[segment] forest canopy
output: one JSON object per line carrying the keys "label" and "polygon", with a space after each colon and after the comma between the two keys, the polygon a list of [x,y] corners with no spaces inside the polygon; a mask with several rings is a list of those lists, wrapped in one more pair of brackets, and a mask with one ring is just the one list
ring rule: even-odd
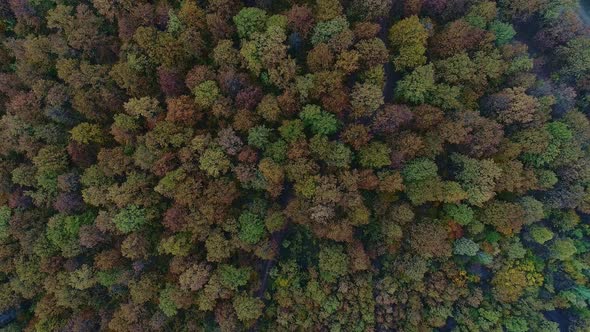
{"label": "forest canopy", "polygon": [[432,331],[583,332],[590,326],[590,32],[579,14],[580,4],[571,0],[0,0],[0,331]]}

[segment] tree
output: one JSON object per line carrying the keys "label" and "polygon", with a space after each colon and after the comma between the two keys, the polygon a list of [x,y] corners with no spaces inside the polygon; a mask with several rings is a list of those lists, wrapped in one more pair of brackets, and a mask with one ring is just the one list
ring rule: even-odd
{"label": "tree", "polygon": [[565,76],[566,78],[579,79],[590,72],[590,67],[588,64],[588,60],[590,57],[590,52],[588,51],[590,43],[590,39],[584,37],[580,37],[571,40],[564,46],[560,47],[557,51],[562,62],[560,62],[561,66],[561,74]]}
{"label": "tree", "polygon": [[264,10],[254,7],[246,7],[241,9],[237,15],[233,17],[233,21],[236,25],[236,29],[240,38],[251,38],[254,32],[261,32],[265,27],[267,16],[266,12]]}
{"label": "tree", "polygon": [[459,255],[471,256],[475,256],[479,250],[479,245],[472,240],[464,237],[459,239],[454,242],[454,246],[453,253]]}
{"label": "tree", "polygon": [[311,9],[304,5],[296,5],[298,4],[292,6],[287,14],[288,23],[289,27],[290,27],[305,38],[314,26],[314,17]]}
{"label": "tree", "polygon": [[495,164],[493,160],[488,159],[480,160],[470,158],[460,155],[453,155],[452,160],[460,166],[461,170],[457,173],[456,178],[468,195],[468,199],[469,203],[480,207],[481,205],[495,196],[494,188],[496,180],[501,176],[501,169]]}
{"label": "tree", "polygon": [[454,221],[463,226],[467,225],[474,221],[474,217],[475,217],[473,209],[469,205],[465,204],[449,204],[445,205],[443,210],[446,217]]}
{"label": "tree", "polygon": [[495,21],[490,24],[490,29],[496,37],[496,45],[500,46],[504,45],[511,41],[516,34],[516,32],[511,24],[499,21]]}
{"label": "tree", "polygon": [[562,238],[560,239],[556,239],[551,245],[550,250],[552,258],[559,260],[566,260],[570,259],[574,255],[575,255],[577,251],[576,247],[574,243],[571,239],[567,238]]}
{"label": "tree", "polygon": [[378,108],[384,104],[384,100],[382,90],[377,86],[373,84],[365,83],[355,85],[351,94],[351,98],[352,114],[354,118],[358,118],[372,115]]}
{"label": "tree", "polygon": [[255,147],[260,149],[264,149],[270,142],[270,138],[273,131],[263,125],[259,126],[253,128],[249,130],[248,137],[248,144]]}
{"label": "tree", "polygon": [[334,133],[338,130],[339,126],[339,122],[334,115],[321,110],[319,106],[311,104],[304,106],[299,116],[305,126],[311,129],[314,134],[329,135]]}
{"label": "tree", "polygon": [[534,241],[540,244],[544,244],[544,243],[553,239],[554,235],[552,231],[545,227],[539,226],[533,226],[529,231],[530,235]]}
{"label": "tree", "polygon": [[260,299],[256,298],[246,295],[239,295],[234,297],[233,304],[234,309],[236,312],[238,319],[248,325],[252,324],[256,319],[262,315],[264,304]]}
{"label": "tree", "polygon": [[408,69],[412,69],[425,64],[427,59],[425,55],[428,32],[417,16],[411,16],[401,20],[393,25],[389,31],[389,40],[393,48],[397,50],[397,55],[392,58],[397,71],[402,71]]}
{"label": "tree", "polygon": [[391,149],[387,145],[383,143],[374,141],[370,143],[366,146],[360,149],[359,154],[359,162],[361,166],[365,167],[376,168],[380,168],[385,167],[391,164],[391,161],[389,155],[391,153]]}
{"label": "tree", "polygon": [[436,164],[432,160],[424,158],[420,158],[412,161],[406,164],[403,169],[402,174],[405,183],[417,182],[433,178],[438,177],[438,168]]}
{"label": "tree", "polygon": [[70,131],[72,139],[82,144],[86,144],[93,143],[102,144],[105,140],[101,127],[95,124],[85,123],[81,123],[75,127]]}
{"label": "tree", "polygon": [[536,98],[533,97],[526,94],[524,88],[520,87],[516,88],[507,88],[496,94],[490,96],[487,102],[487,108],[497,116],[499,122],[508,125],[516,123],[527,123],[534,120],[535,114],[540,105]]}
{"label": "tree", "polygon": [[432,51],[435,56],[441,58],[448,57],[463,51],[468,51],[480,49],[494,40],[494,35],[490,32],[484,30],[471,25],[464,20],[460,19],[448,24],[442,31],[438,33],[431,39]]}
{"label": "tree", "polygon": [[117,228],[119,230],[124,233],[129,233],[140,229],[147,224],[148,220],[148,214],[146,210],[142,208],[135,205],[130,205],[117,213],[113,218],[113,222]]}
{"label": "tree", "polygon": [[225,173],[229,170],[231,164],[230,161],[222,150],[218,147],[210,147],[205,150],[199,159],[199,168],[204,171],[210,176],[217,177]]}
{"label": "tree", "polygon": [[451,256],[452,250],[450,242],[448,240],[448,233],[445,227],[440,222],[428,221],[423,221],[412,226],[409,234],[410,238],[410,246],[413,251],[424,258],[442,258]]}
{"label": "tree", "polygon": [[87,225],[92,223],[94,219],[94,215],[88,211],[83,214],[68,216],[58,214],[51,217],[48,223],[46,233],[49,242],[61,250],[64,257],[74,257],[82,251],[78,242],[78,237],[80,229],[83,225]]}
{"label": "tree", "polygon": [[211,80],[208,80],[198,85],[194,88],[193,93],[195,96],[195,103],[203,108],[210,108],[220,95],[220,92],[216,82]]}
{"label": "tree", "polygon": [[298,119],[293,120],[287,120],[283,121],[281,126],[278,129],[281,136],[286,142],[292,143],[300,139],[305,138],[304,127],[303,121]]}
{"label": "tree", "polygon": [[8,239],[10,235],[9,232],[9,221],[12,213],[11,212],[10,208],[7,206],[4,206],[0,207],[0,242],[2,242]]}
{"label": "tree", "polygon": [[183,95],[174,98],[170,98],[166,99],[167,107],[166,121],[174,122],[182,124],[193,125],[200,120],[204,115],[200,112],[199,112],[193,100],[190,96]]}
{"label": "tree", "polygon": [[395,94],[400,100],[414,104],[421,104],[425,102],[428,95],[434,87],[434,67],[431,63],[427,65],[418,67],[398,82],[395,90]]}
{"label": "tree", "polygon": [[339,16],[326,21],[318,22],[314,28],[313,33],[311,39],[312,44],[316,45],[320,43],[325,43],[329,41],[334,37],[341,33],[343,30],[348,29],[348,23],[346,19]]}
{"label": "tree", "polygon": [[255,244],[260,241],[264,234],[264,224],[262,218],[254,213],[246,211],[241,214],[238,220],[240,229],[239,234],[240,239],[245,242],[249,244]]}
{"label": "tree", "polygon": [[524,216],[525,212],[520,205],[513,203],[500,201],[494,200],[496,201],[489,202],[479,214],[478,218],[482,223],[490,225],[496,228],[497,231],[506,235],[511,235],[519,232],[524,223]]}
{"label": "tree", "polygon": [[162,110],[157,100],[153,98],[147,97],[140,98],[133,98],[128,101],[124,104],[124,108],[126,112],[130,115],[135,116],[141,116],[147,119],[154,119],[161,114]]}
{"label": "tree", "polygon": [[247,268],[237,268],[233,266],[229,265],[221,265],[218,270],[220,277],[220,281],[223,286],[232,290],[236,290],[243,286],[247,285],[250,274],[251,271]]}
{"label": "tree", "polygon": [[335,245],[330,245],[328,246],[321,246],[319,254],[319,269],[321,278],[330,283],[336,282],[338,278],[347,274],[348,270],[349,259],[341,246]]}
{"label": "tree", "polygon": [[207,253],[207,260],[210,262],[220,262],[230,257],[231,253],[231,247],[230,243],[220,232],[214,232],[208,236],[205,242],[205,246]]}
{"label": "tree", "polygon": [[281,111],[276,97],[271,95],[265,95],[257,107],[257,111],[265,120],[270,121],[278,121]]}

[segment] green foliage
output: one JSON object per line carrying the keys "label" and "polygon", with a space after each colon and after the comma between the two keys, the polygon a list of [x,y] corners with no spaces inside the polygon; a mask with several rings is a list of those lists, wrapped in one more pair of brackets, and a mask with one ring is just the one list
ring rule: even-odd
{"label": "green foliage", "polygon": [[549,229],[545,227],[539,226],[535,226],[530,229],[530,235],[536,243],[543,244],[546,242],[551,240],[554,236],[553,232]]}
{"label": "green foliage", "polygon": [[501,169],[490,159],[479,160],[456,154],[452,156],[453,161],[458,164],[461,168],[456,177],[459,182],[468,195],[468,202],[476,206],[480,206],[484,203],[489,200],[495,195],[494,188],[496,181],[501,176]]}
{"label": "green foliage", "polygon": [[148,223],[148,213],[145,208],[140,207],[135,205],[129,205],[118,212],[113,218],[113,222],[119,231],[124,233],[128,233],[139,230]]}
{"label": "green foliage", "polygon": [[183,257],[188,255],[192,247],[191,239],[190,234],[186,233],[178,233],[176,234],[162,239],[158,248],[158,250],[160,253]]}
{"label": "green foliage", "polygon": [[169,317],[175,316],[177,314],[178,310],[177,306],[173,299],[173,294],[174,296],[175,289],[173,285],[167,284],[165,288],[161,290],[159,297],[159,307],[166,316]]}
{"label": "green foliage", "polygon": [[216,81],[208,80],[198,85],[194,88],[193,93],[195,97],[195,103],[200,106],[204,108],[208,108],[212,106],[219,96],[220,95],[220,91],[218,87]]}
{"label": "green foliage", "polygon": [[479,250],[479,245],[472,240],[468,238],[463,237],[455,241],[453,250],[454,254],[459,255],[471,256],[475,256]]}
{"label": "green foliage", "polygon": [[334,141],[329,141],[325,136],[315,135],[310,141],[309,147],[312,152],[318,156],[318,159],[325,161],[329,165],[342,168],[349,166],[351,159],[352,153],[348,147],[341,143]]}
{"label": "green foliage", "polygon": [[425,102],[429,94],[435,86],[434,75],[434,67],[431,63],[427,65],[421,66],[416,68],[397,83],[395,90],[396,97],[405,102],[413,104],[420,104]]}
{"label": "green foliage", "polygon": [[387,166],[389,166],[391,162],[390,157],[391,150],[386,144],[379,142],[371,142],[370,144],[362,148],[359,152],[359,161],[360,165],[364,167],[375,168],[381,168]]}
{"label": "green foliage", "polygon": [[443,210],[446,217],[464,226],[469,224],[474,221],[474,211],[469,205],[465,204],[446,204]]}
{"label": "green foliage", "polygon": [[319,253],[319,264],[320,274],[321,278],[328,282],[332,283],[336,281],[340,277],[346,275],[348,272],[348,268],[349,260],[347,255],[343,251],[341,246],[335,245],[328,246],[322,246]]}
{"label": "green foliage", "polygon": [[543,209],[543,205],[541,202],[530,196],[525,196],[520,199],[520,204],[525,212],[525,223],[531,224],[540,220],[544,218],[545,214]]}
{"label": "green foliage", "polygon": [[334,115],[321,110],[321,109],[318,105],[305,105],[299,115],[305,126],[311,129],[312,133],[317,134],[325,135],[329,135],[334,133],[338,130],[339,124],[338,120],[336,119]]}
{"label": "green foliage", "polygon": [[249,130],[248,137],[248,144],[255,147],[260,149],[264,149],[270,142],[272,130],[263,125],[259,126],[253,128]]}
{"label": "green foliage", "polygon": [[384,100],[382,90],[379,86],[369,83],[355,85],[351,94],[351,105],[353,109],[355,116],[359,117],[364,116],[368,116],[374,113],[378,108],[384,104]]}
{"label": "green foliage", "polygon": [[95,143],[99,144],[103,143],[105,139],[101,129],[99,125],[87,123],[81,123],[72,129],[70,132],[72,136],[71,137],[73,140],[83,144]]}
{"label": "green foliage", "polygon": [[73,257],[77,255],[82,251],[78,243],[78,239],[79,231],[81,226],[91,224],[94,220],[95,216],[90,211],[83,214],[67,216],[60,214],[55,215],[49,220],[46,232],[47,238],[51,244],[60,249],[64,257]]}
{"label": "green foliage", "polygon": [[103,331],[427,331],[444,329],[451,317],[456,331],[557,331],[561,327],[543,317],[550,310],[566,311],[570,331],[585,331],[590,320],[588,279],[590,192],[590,41],[575,0],[411,0],[227,1],[11,0],[0,2],[0,310],[18,317],[4,329],[40,331],[98,330]]}
{"label": "green foliage", "polygon": [[161,194],[167,197],[174,197],[177,187],[181,185],[181,183],[187,178],[186,172],[180,168],[173,171],[166,173],[164,177],[160,180],[158,184],[154,189],[156,192]]}
{"label": "green foliage", "polygon": [[496,37],[496,44],[500,46],[504,45],[511,41],[516,34],[516,32],[511,24],[499,21],[495,21],[490,24],[489,30],[493,32]]}
{"label": "green foliage", "polygon": [[278,130],[282,138],[286,140],[287,142],[291,143],[300,139],[305,138],[304,127],[303,122],[298,119],[290,120],[284,121]]}
{"label": "green foliage", "polygon": [[81,290],[84,290],[92,287],[95,285],[96,281],[93,270],[87,265],[85,263],[82,267],[70,273],[70,285],[74,288]]}
{"label": "green foliage", "polygon": [[436,164],[432,160],[424,158],[418,158],[420,159],[415,159],[405,165],[402,171],[402,175],[405,182],[416,182],[434,178],[438,176],[438,168]]}
{"label": "green foliage", "polygon": [[417,16],[412,16],[401,20],[393,25],[389,31],[389,40],[394,50],[399,50],[398,56],[394,56],[393,60],[396,70],[400,71],[408,69],[412,69],[425,64],[427,60],[425,55],[426,51],[426,43],[428,36],[428,32]]}
{"label": "green foliage", "polygon": [[575,245],[572,239],[566,238],[557,239],[551,244],[550,249],[552,258],[559,260],[569,260],[572,256],[576,254],[577,250]]}
{"label": "green foliage", "polygon": [[11,209],[7,206],[1,206],[0,209],[0,242],[2,242],[9,238],[10,234],[9,233],[9,223],[12,213]]}
{"label": "green foliage", "polygon": [[247,285],[250,274],[250,270],[247,268],[237,268],[233,266],[229,265],[223,265],[219,267],[220,281],[223,286],[232,290],[236,290],[243,286]]}
{"label": "green foliage", "polygon": [[225,153],[218,147],[211,148],[207,148],[203,153],[199,159],[199,168],[204,171],[210,176],[217,177],[227,172],[231,164]]}
{"label": "green foliage", "polygon": [[265,232],[263,219],[257,215],[251,212],[247,211],[241,214],[238,219],[239,225],[239,238],[243,241],[249,244],[255,244],[260,241],[263,236]]}
{"label": "green foliage", "polygon": [[344,30],[348,28],[349,22],[343,17],[337,17],[330,20],[317,23],[313,30],[313,33],[311,38],[311,42],[314,46],[320,43],[325,43],[335,36],[340,33]]}
{"label": "green foliage", "polygon": [[262,310],[264,306],[263,302],[260,299],[245,295],[239,295],[234,298],[233,303],[233,307],[236,313],[239,320],[243,322],[250,322],[256,319],[262,315]]}
{"label": "green foliage", "polygon": [[569,40],[565,46],[560,47],[557,51],[561,60],[562,68],[560,73],[566,77],[570,77],[578,79],[590,72],[590,40],[586,37],[580,37]]}
{"label": "green foliage", "polygon": [[233,16],[233,21],[236,27],[238,34],[240,38],[251,38],[252,34],[256,32],[262,32],[265,27],[267,19],[267,15],[265,11],[261,9],[254,7],[245,7],[240,10],[237,15]]}

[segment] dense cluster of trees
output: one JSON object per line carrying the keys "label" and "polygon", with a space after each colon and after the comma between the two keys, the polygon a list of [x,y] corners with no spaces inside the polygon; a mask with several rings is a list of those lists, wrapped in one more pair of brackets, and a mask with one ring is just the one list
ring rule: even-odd
{"label": "dense cluster of trees", "polygon": [[547,312],[560,312],[569,331],[587,331],[590,321],[590,38],[574,0],[203,0],[0,0],[0,312],[19,307],[19,317],[4,330],[53,331],[425,331],[444,327],[458,331],[559,331]]}

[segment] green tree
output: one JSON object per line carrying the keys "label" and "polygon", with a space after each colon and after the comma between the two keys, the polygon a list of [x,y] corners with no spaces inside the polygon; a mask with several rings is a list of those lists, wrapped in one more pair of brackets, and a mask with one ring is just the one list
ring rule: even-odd
{"label": "green tree", "polygon": [[208,108],[212,106],[219,96],[220,95],[220,91],[218,87],[216,82],[211,80],[203,82],[198,85],[194,88],[193,93],[195,96],[195,100],[196,104],[204,108]]}
{"label": "green tree", "polygon": [[573,240],[568,238],[561,238],[553,241],[550,247],[551,257],[560,260],[568,260],[577,253],[577,250]]}
{"label": "green tree", "polygon": [[236,27],[238,34],[240,38],[251,38],[255,32],[262,32],[265,27],[267,19],[267,15],[265,11],[259,8],[253,7],[245,7],[240,10],[237,15],[233,16],[233,21]]}
{"label": "green tree", "polygon": [[249,244],[255,244],[259,242],[262,238],[265,232],[264,223],[262,219],[257,215],[251,212],[247,211],[241,214],[238,219],[239,225],[239,238],[243,241]]}
{"label": "green tree", "polygon": [[335,133],[339,127],[339,123],[333,114],[322,111],[320,107],[316,105],[305,105],[299,115],[305,126],[310,128],[313,133],[316,134],[329,135]]}
{"label": "green tree", "polygon": [[396,70],[400,71],[417,67],[425,64],[427,59],[425,55],[426,51],[426,43],[428,36],[428,32],[417,16],[411,16],[401,20],[393,25],[389,31],[389,40],[393,49],[397,51],[397,55],[394,56],[393,60]]}
{"label": "green tree", "polygon": [[544,244],[545,242],[549,241],[554,238],[554,233],[549,229],[545,227],[539,226],[535,226],[530,229],[529,233],[533,240],[538,243],[540,244]]}
{"label": "green tree", "polygon": [[463,237],[455,241],[453,250],[454,254],[458,255],[475,256],[479,250],[479,245],[472,240],[468,238]]}
{"label": "green tree", "polygon": [[260,299],[245,295],[241,294],[233,298],[233,307],[236,313],[239,320],[247,324],[252,322],[262,315],[264,304]]}
{"label": "green tree", "polygon": [[487,201],[494,197],[495,193],[494,189],[496,181],[501,176],[501,169],[490,159],[477,160],[462,155],[455,154],[451,158],[454,162],[460,166],[460,171],[457,173],[456,178],[468,195],[468,202],[476,206],[480,206]]}
{"label": "green tree", "polygon": [[511,41],[516,34],[516,32],[511,24],[499,21],[495,21],[490,24],[489,29],[493,32],[496,37],[496,45],[500,46],[504,45]]}
{"label": "green tree", "polygon": [[565,46],[560,47],[557,51],[559,55],[561,67],[560,73],[566,78],[578,79],[590,73],[590,39],[586,37],[579,37],[570,40]]}
{"label": "green tree", "polygon": [[321,246],[319,254],[319,269],[321,278],[328,282],[333,283],[340,277],[346,275],[348,272],[349,259],[341,246],[337,245],[329,245],[327,246]]}
{"label": "green tree", "polygon": [[397,83],[395,90],[395,94],[400,100],[414,104],[420,104],[425,102],[429,94],[435,86],[434,75],[434,67],[431,63],[427,65],[421,66],[416,68]]}
{"label": "green tree", "polygon": [[373,114],[378,108],[384,104],[384,99],[383,95],[382,90],[379,86],[373,84],[367,83],[357,84],[355,85],[351,94],[351,104],[353,111],[353,116],[359,118],[357,117],[369,116]]}
{"label": "green tree", "polygon": [[159,302],[158,306],[167,317],[172,317],[176,315],[178,311],[178,308],[173,298],[175,292],[175,288],[172,284],[167,284],[165,288],[161,290],[159,297]]}
{"label": "green tree", "polygon": [[117,228],[119,230],[124,233],[129,233],[140,229],[148,223],[148,213],[145,208],[142,208],[136,205],[129,205],[118,212],[113,218],[113,222]]}
{"label": "green tree", "polygon": [[294,142],[305,137],[303,120],[295,119],[293,120],[287,120],[283,121],[282,125],[278,129],[278,130],[282,138],[286,141],[290,143]]}
{"label": "green tree", "polygon": [[1,206],[0,209],[0,243],[8,239],[10,235],[9,232],[9,223],[12,213],[11,209],[7,206]]}
{"label": "green tree", "polygon": [[232,290],[236,290],[243,286],[247,285],[250,275],[250,269],[246,268],[237,268],[233,266],[229,265],[221,265],[219,268],[220,280],[221,284],[225,287]]}
{"label": "green tree", "polygon": [[82,144],[88,144],[93,143],[102,144],[105,140],[105,136],[101,128],[96,124],[91,124],[86,122],[80,124],[73,128],[70,132],[73,140]]}
{"label": "green tree", "polygon": [[446,204],[443,209],[445,216],[450,219],[464,226],[469,224],[474,221],[474,211],[469,205],[465,204]]}
{"label": "green tree", "polygon": [[231,162],[221,148],[217,147],[210,147],[205,150],[199,159],[199,168],[204,171],[210,176],[217,177],[227,172],[231,166]]}
{"label": "green tree", "polygon": [[260,149],[264,149],[270,142],[272,131],[273,130],[263,125],[252,128],[248,131],[248,144],[255,147]]}
{"label": "green tree", "polygon": [[348,21],[343,17],[339,16],[327,21],[324,21],[317,23],[313,30],[313,33],[311,39],[312,44],[316,45],[320,43],[326,43],[332,38],[340,33],[344,30],[348,28]]}
{"label": "green tree", "polygon": [[391,164],[390,156],[391,150],[385,143],[375,141],[370,143],[366,146],[361,148],[358,156],[360,165],[364,167],[375,168],[380,168],[388,166]]}
{"label": "green tree", "polygon": [[438,177],[438,168],[436,164],[432,160],[425,158],[419,158],[411,161],[406,164],[403,169],[401,174],[405,182],[409,183],[412,182],[416,182]]}

